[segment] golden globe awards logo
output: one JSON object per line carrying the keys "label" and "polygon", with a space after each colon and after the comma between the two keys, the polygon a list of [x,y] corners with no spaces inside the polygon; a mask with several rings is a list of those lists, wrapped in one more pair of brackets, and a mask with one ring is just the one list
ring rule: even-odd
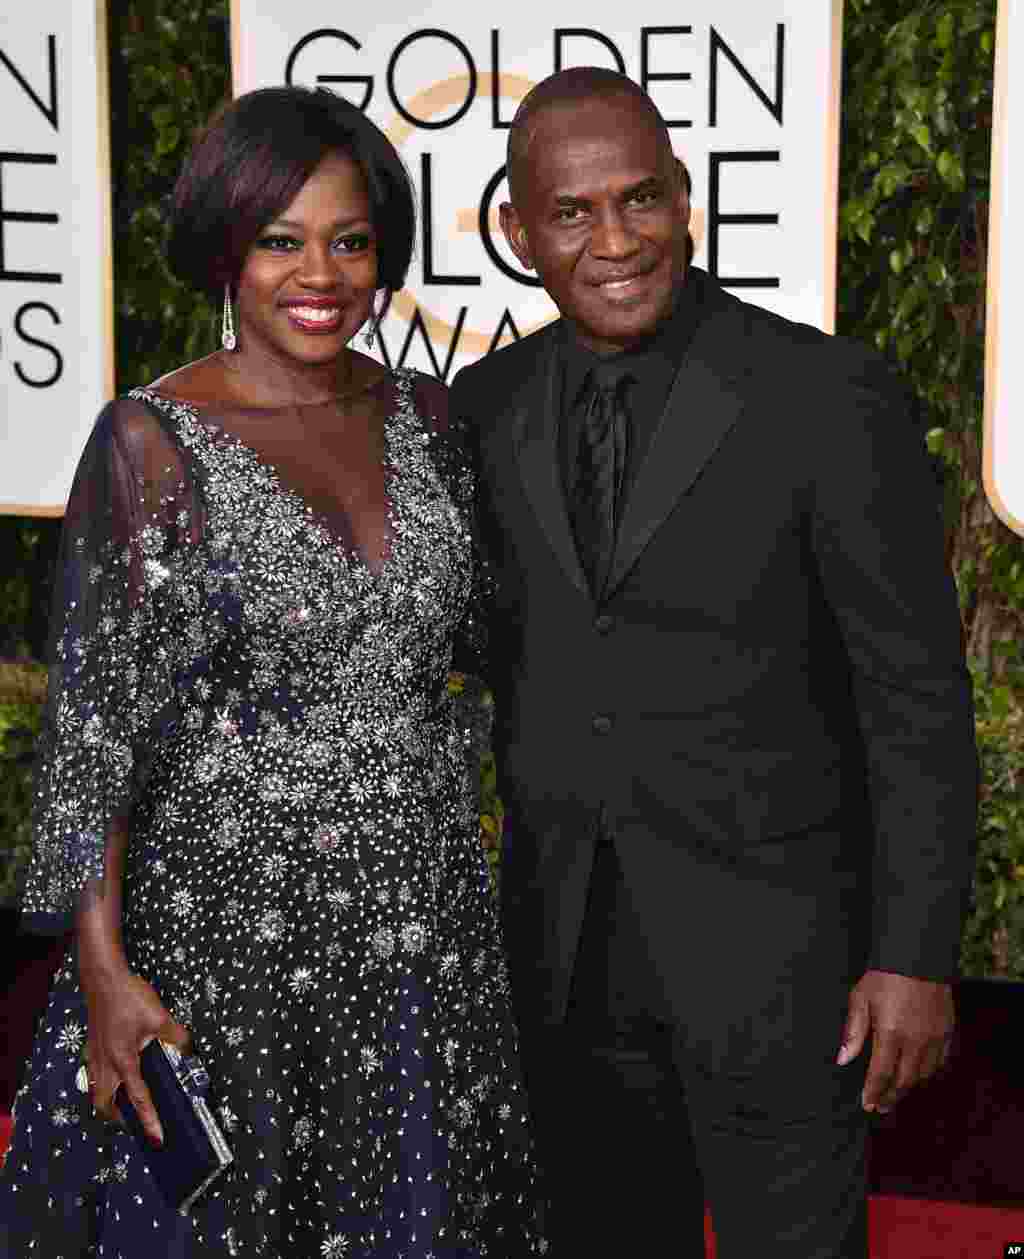
{"label": "golden globe awards logo", "polygon": [[[420,327],[430,343],[448,345],[449,358],[456,349],[482,356],[511,338],[516,338],[538,329],[545,320],[518,329],[507,306],[494,330],[486,330],[465,326],[470,307],[462,306],[454,327],[422,304],[406,289],[394,296],[393,311],[409,325],[409,337]],[[520,102],[534,85],[531,80],[506,74],[496,82],[490,72],[479,76],[459,75],[436,83],[418,93],[409,104],[409,114],[398,115],[384,130],[400,153],[417,126],[410,116],[425,119],[464,103],[474,89],[495,94],[498,99]],[[499,247],[500,235],[495,194],[506,176],[504,163],[487,182],[477,207],[461,209],[457,214],[455,231],[478,234],[492,263],[503,273],[523,285],[539,285],[539,281],[503,255]],[[420,179],[425,275],[436,284],[446,279],[438,276],[426,251],[434,243],[434,226],[424,216],[432,207],[432,163],[430,154],[422,154]],[[457,282],[467,277],[446,277]],[[436,373],[447,377],[447,371]]]}
{"label": "golden globe awards logo", "polygon": [[1018,224],[1024,200],[1024,182],[1019,163],[1010,159],[1017,154],[1024,131],[1024,92],[1019,79],[1010,74],[1010,65],[1024,57],[1024,15],[1013,0],[1000,0],[997,22],[987,276],[986,343],[984,417],[984,486],[991,506],[1003,523],[1024,537],[1024,371],[1020,354],[1016,352],[1020,328],[1024,320],[1024,302],[1020,282],[1024,256]]}
{"label": "golden globe awards logo", "polygon": [[[694,4],[693,20],[680,25],[677,7],[665,0],[651,0],[650,23],[623,30],[621,14],[609,5],[559,0],[565,24],[545,30],[527,16],[493,28],[476,5],[454,5],[450,25],[422,27],[408,3],[379,0],[372,26],[337,25],[337,8],[324,0],[304,0],[284,10],[270,0],[236,0],[236,92],[282,82],[328,86],[368,113],[393,141],[411,172],[419,197],[417,250],[406,288],[396,296],[383,329],[379,354],[390,365],[413,365],[448,380],[459,365],[539,328],[557,313],[533,274],[523,270],[503,240],[496,210],[506,197],[505,146],[514,110],[535,82],[568,65],[599,64],[627,73],[651,93],[693,178],[695,211],[691,228],[699,264],[755,300],[820,324],[831,318],[823,296],[826,144],[823,139],[834,32],[831,13],[794,25],[786,2],[762,6],[754,18],[741,0]],[[815,57],[817,80],[797,91]],[[787,190],[787,161],[803,177]]]}
{"label": "golden globe awards logo", "polygon": [[110,182],[107,137],[106,34],[99,23],[106,6],[74,0],[37,0],[7,7],[0,29],[0,404],[5,440],[0,469],[0,510],[28,514],[61,514],[80,451],[99,410],[113,390],[111,277],[109,220]]}
{"label": "golden globe awards logo", "polygon": [[[45,389],[55,384],[64,372],[64,357],[54,333],[63,320],[58,309],[59,289],[65,276],[53,268],[54,244],[44,236],[18,235],[18,226],[56,226],[61,218],[54,207],[52,192],[45,175],[59,163],[55,144],[60,131],[60,102],[57,67],[57,35],[50,32],[37,48],[33,63],[0,46],[0,74],[7,75],[7,89],[16,91],[33,120],[32,144],[15,143],[12,135],[0,152],[0,285],[16,285],[15,299],[9,319],[9,335],[0,339],[10,345],[10,368],[17,380],[31,389]],[[21,187],[20,200],[14,189]]]}
{"label": "golden globe awards logo", "polygon": [[[517,328],[510,310],[506,308],[496,329],[486,330],[467,327],[461,322],[453,327],[426,307],[418,304],[408,290],[395,295],[393,310],[412,328],[420,326],[433,344],[457,345],[460,350],[482,356],[510,339],[521,337],[539,329],[547,319]],[[478,234],[491,261],[500,271],[522,284],[540,285],[537,279],[519,268],[517,263],[498,246],[502,239],[496,206],[498,202],[497,191],[505,179],[506,171],[503,164],[485,186],[478,206],[459,210],[455,231]],[[420,92],[409,104],[409,109],[422,119],[465,102],[474,82],[468,74],[438,82]],[[490,72],[483,72],[475,81],[477,91],[517,105],[534,86],[534,82],[521,76],[503,74],[496,80]],[[400,152],[416,125],[399,114],[384,130]],[[695,208],[691,221],[691,233],[696,248],[703,234],[704,211]],[[429,189],[431,173],[430,163],[425,162],[420,185]],[[464,321],[469,308],[461,307],[459,321]],[[433,231],[429,230],[427,240],[433,242]]]}

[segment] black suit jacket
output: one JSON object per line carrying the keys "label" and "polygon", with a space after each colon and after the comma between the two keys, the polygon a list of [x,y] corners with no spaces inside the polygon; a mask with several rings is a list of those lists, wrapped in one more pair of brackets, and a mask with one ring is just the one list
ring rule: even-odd
{"label": "black suit jacket", "polygon": [[667,997],[700,1043],[750,1058],[766,1031],[783,1045],[813,1038],[833,1057],[849,986],[867,966],[935,979],[953,975],[974,848],[977,777],[970,681],[964,664],[956,592],[944,561],[937,488],[903,391],[879,357],[860,345],[785,320],[730,296],[705,274],[691,268],[701,320],[626,505],[609,582],[600,606],[592,598],[574,549],[557,461],[557,331],[553,325],[460,371],[453,385],[452,405],[470,431],[479,465],[481,534],[497,578],[491,648],[500,790],[506,802],[505,921],[520,1008],[556,1020],[564,1009],[593,856],[594,818],[603,807]]}

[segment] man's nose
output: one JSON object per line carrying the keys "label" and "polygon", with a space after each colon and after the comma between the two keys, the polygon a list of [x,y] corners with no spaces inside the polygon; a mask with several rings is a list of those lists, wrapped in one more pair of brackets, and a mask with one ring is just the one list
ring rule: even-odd
{"label": "man's nose", "polygon": [[590,235],[589,250],[593,256],[604,258],[624,258],[635,252],[638,246],[638,238],[630,226],[627,218],[617,207],[600,214]]}

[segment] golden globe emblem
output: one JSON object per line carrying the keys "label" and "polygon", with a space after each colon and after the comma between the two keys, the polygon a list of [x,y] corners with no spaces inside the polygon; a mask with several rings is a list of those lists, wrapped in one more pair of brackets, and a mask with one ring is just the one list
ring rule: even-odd
{"label": "golden globe emblem", "polygon": [[[462,105],[472,85],[469,75],[461,74],[438,81],[417,93],[407,104],[406,111],[420,118],[430,118],[448,107]],[[410,325],[419,307],[421,321],[432,344],[451,343],[457,329],[421,303],[406,288],[394,295],[391,310]],[[497,76],[499,96],[518,104],[536,84],[525,76],[502,73]],[[491,347],[494,333],[475,330],[464,325],[458,339],[457,352],[484,355]],[[396,114],[383,131],[399,151],[417,128],[408,119]],[[479,232],[477,210],[465,209],[457,214],[455,230],[461,233]],[[690,232],[696,250],[700,246],[704,227],[704,210],[691,210]],[[491,93],[495,76],[488,72],[477,74],[477,97]],[[540,329],[557,316],[553,315],[518,329],[521,337]],[[501,230],[496,211],[491,210],[490,226],[495,236],[501,237]]]}

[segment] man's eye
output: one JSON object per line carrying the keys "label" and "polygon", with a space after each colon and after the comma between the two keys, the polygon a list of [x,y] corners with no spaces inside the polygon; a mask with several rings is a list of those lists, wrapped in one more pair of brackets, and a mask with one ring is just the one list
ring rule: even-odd
{"label": "man's eye", "polygon": [[358,233],[344,236],[335,241],[334,247],[341,252],[352,253],[365,251],[370,245],[370,236],[365,233]]}
{"label": "man's eye", "polygon": [[555,219],[559,222],[570,222],[580,217],[582,213],[582,208],[578,206],[564,206],[558,208],[555,213]]}

